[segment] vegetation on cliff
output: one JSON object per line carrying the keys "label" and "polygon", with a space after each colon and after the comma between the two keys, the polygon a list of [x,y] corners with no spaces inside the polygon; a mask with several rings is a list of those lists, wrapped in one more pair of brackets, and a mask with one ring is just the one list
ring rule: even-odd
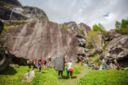
{"label": "vegetation on cliff", "polygon": [[123,18],[121,22],[117,21],[116,22],[115,24],[116,32],[123,34],[128,34],[128,20],[124,19]]}

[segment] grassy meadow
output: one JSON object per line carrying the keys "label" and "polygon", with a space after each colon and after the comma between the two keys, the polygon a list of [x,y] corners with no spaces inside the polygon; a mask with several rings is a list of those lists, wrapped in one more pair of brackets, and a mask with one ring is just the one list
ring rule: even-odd
{"label": "grassy meadow", "polygon": [[[92,70],[92,69],[85,66],[81,66],[81,64],[77,64],[73,66],[74,68],[74,72],[73,76],[76,76],[76,78],[72,79],[71,78],[67,79],[58,79],[57,72],[52,68],[44,69],[43,68],[41,72],[38,72],[36,68],[35,71],[35,76],[32,82],[23,82],[22,79],[24,74],[30,70],[28,67],[28,66],[13,67],[9,67],[8,70],[1,74],[0,75],[0,85],[128,85],[128,70],[101,70],[103,71],[99,70]],[[64,72],[64,76],[66,76],[66,72]]]}

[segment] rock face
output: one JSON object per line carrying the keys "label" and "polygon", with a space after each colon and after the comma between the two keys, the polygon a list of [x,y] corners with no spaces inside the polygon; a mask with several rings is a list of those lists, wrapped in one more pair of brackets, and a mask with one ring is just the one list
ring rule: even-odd
{"label": "rock face", "polygon": [[125,66],[128,61],[128,36],[126,35],[122,35],[118,37],[113,39],[109,44],[106,49],[106,50],[103,55],[106,59],[110,60],[111,59],[115,59],[116,58],[120,64],[121,63],[124,67],[124,64]]}
{"label": "rock face", "polygon": [[[76,55],[77,57],[79,45],[78,39],[76,36],[78,32],[77,32],[79,29],[77,25],[78,24],[73,25],[72,26],[70,22],[65,24],[60,24],[54,23],[50,21],[45,20],[41,20],[37,19],[38,20],[33,20],[26,24],[19,26],[15,28],[9,28],[8,33],[7,31],[4,35],[4,37],[6,37],[4,45],[4,47],[8,47],[10,52],[14,55],[18,57],[22,57],[28,59],[36,58],[47,57],[49,56],[54,57],[64,55],[62,56],[66,55],[70,57],[71,58],[75,58]],[[84,29],[86,29],[85,27]]]}
{"label": "rock face", "polygon": [[17,6],[22,6],[18,0],[0,0],[2,1],[9,4]]}
{"label": "rock face", "polygon": [[26,19],[26,17],[18,12],[17,13],[18,9],[20,12],[22,7],[21,4],[16,0],[1,0],[0,3],[0,18],[4,20],[17,20]]}
{"label": "rock face", "polygon": [[118,37],[122,35],[118,33],[114,30],[110,30],[109,33],[109,35],[105,36],[104,39],[105,41],[109,41],[113,40],[113,39]]}
{"label": "rock face", "polygon": [[3,0],[1,1],[0,2],[0,18],[4,20],[24,20],[36,17],[37,19],[37,17],[40,18],[47,18],[48,20],[47,14],[46,16],[45,12],[40,9],[35,7],[25,6],[26,7],[21,6],[19,2],[16,0]]}
{"label": "rock face", "polygon": [[[2,42],[1,46],[6,47],[11,56],[14,56],[18,58],[31,59],[39,59],[42,57],[47,58],[50,56],[53,58],[60,56],[64,56],[66,55],[70,58],[74,60],[76,59],[78,54],[83,54],[86,43],[85,35],[86,37],[88,32],[90,31],[90,27],[83,23],[79,24],[79,25],[74,22],[69,22],[61,24],[58,24],[50,21],[45,13],[45,12],[40,9],[33,7],[23,7],[19,4],[17,7],[15,4],[14,9],[16,10],[10,9],[8,9],[3,6],[0,6],[0,11],[2,11],[2,13],[0,16],[0,18],[5,20],[5,18],[13,20],[17,20],[17,22],[21,20],[25,20],[26,22],[26,23],[19,25],[8,27],[8,31],[7,29],[6,32],[2,32],[0,40]],[[5,0],[5,3],[8,4],[14,4],[7,2],[9,1]],[[4,16],[4,14],[8,14],[8,18]],[[79,51],[79,49],[82,50],[84,50],[83,51]],[[11,13],[11,17],[10,19],[10,15]],[[17,63],[17,59],[13,59],[16,60]],[[16,0],[12,0],[14,1]],[[13,10],[13,14],[12,12]]]}
{"label": "rock face", "polygon": [[45,19],[44,18],[48,19],[48,18],[46,14],[43,10],[40,9],[35,7],[26,6],[21,8],[24,10],[20,13],[22,14],[28,18],[40,18],[43,19],[41,18]]}

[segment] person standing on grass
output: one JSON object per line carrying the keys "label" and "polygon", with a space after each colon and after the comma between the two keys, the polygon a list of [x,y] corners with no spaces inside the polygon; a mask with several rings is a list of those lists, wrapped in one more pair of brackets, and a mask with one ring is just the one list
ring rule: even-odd
{"label": "person standing on grass", "polygon": [[42,56],[41,61],[41,66],[44,70],[46,67],[46,61]]}
{"label": "person standing on grass", "polygon": [[66,65],[67,65],[66,70],[67,74],[67,78],[68,77],[72,78],[73,71],[72,62],[73,61],[69,60]]}
{"label": "person standing on grass", "polygon": [[34,68],[35,67],[37,66],[37,59],[33,59]]}
{"label": "person standing on grass", "polygon": [[51,56],[49,56],[47,62],[47,66],[48,68],[52,67],[52,60]]}
{"label": "person standing on grass", "polygon": [[38,62],[38,71],[41,72],[41,59],[39,59]]}
{"label": "person standing on grass", "polygon": [[59,56],[61,57],[56,57],[54,61],[54,67],[57,72],[58,70],[58,77],[59,79],[63,78],[64,65],[64,63],[65,61],[63,56]]}
{"label": "person standing on grass", "polygon": [[38,69],[39,73],[41,70],[41,59],[37,60],[38,59],[34,59],[33,62],[34,66]]}

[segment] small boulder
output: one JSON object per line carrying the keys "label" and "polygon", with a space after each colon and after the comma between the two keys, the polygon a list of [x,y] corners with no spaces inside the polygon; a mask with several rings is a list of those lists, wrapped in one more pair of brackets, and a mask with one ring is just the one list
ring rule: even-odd
{"label": "small boulder", "polygon": [[35,73],[33,69],[32,71],[30,71],[24,74],[22,80],[24,82],[31,82],[35,76]]}

